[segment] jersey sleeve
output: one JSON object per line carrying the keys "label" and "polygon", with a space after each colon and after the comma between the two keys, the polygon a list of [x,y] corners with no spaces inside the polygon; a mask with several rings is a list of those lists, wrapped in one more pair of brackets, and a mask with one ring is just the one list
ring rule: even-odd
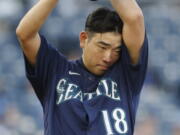
{"label": "jersey sleeve", "polygon": [[134,66],[131,62],[131,59],[127,49],[125,45],[122,46],[122,51],[121,58],[122,66],[125,77],[125,79],[132,95],[136,95],[139,94],[142,88],[142,86],[144,82],[147,68],[148,60],[148,42],[147,35],[145,35],[145,38],[142,47],[140,51],[140,56],[137,64],[135,65]]}
{"label": "jersey sleeve", "polygon": [[30,64],[25,55],[24,54],[25,66],[26,75],[31,84],[34,89],[36,94],[40,101],[42,103],[48,91],[49,90],[50,90],[49,86],[53,79],[53,78],[57,72],[60,73],[62,73],[67,63],[67,59],[54,48],[52,47],[42,35],[40,35],[41,39],[41,44],[37,55],[36,64],[33,66]]}

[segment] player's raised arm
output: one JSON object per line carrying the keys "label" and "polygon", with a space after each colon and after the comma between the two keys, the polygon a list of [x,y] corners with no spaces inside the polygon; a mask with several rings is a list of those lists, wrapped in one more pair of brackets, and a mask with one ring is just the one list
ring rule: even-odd
{"label": "player's raised arm", "polygon": [[135,0],[110,0],[111,3],[113,7],[119,15],[122,20],[124,25],[123,26],[123,39],[128,49],[132,62],[132,64],[136,64],[138,61],[139,56],[140,52],[140,49],[142,45],[144,40],[145,32],[144,19],[142,11]]}
{"label": "player's raised arm", "polygon": [[19,24],[16,30],[16,32],[17,36],[22,48],[24,53],[31,64],[34,65],[36,61],[36,57],[38,50],[40,46],[40,38],[38,32],[48,16],[51,12],[52,10],[55,6],[58,1],[59,0],[39,0],[27,13],[22,19]]}

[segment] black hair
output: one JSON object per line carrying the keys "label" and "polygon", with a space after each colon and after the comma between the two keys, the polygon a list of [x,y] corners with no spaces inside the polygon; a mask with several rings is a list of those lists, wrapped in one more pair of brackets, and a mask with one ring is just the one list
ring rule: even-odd
{"label": "black hair", "polygon": [[120,17],[116,12],[104,7],[100,8],[99,8],[94,11],[90,14],[88,16],[86,20],[85,27],[85,31],[97,33],[113,32],[117,32],[121,34],[122,32],[123,23]]}

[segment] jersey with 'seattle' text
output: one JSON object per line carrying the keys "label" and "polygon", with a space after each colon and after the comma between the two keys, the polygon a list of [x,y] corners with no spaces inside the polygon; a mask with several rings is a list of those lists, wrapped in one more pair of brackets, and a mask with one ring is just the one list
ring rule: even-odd
{"label": "jersey with 'seattle' text", "polygon": [[81,58],[74,61],[70,61],[49,44],[43,36],[41,36],[41,43],[37,58],[36,64],[33,68],[29,63],[25,57],[26,74],[34,89],[36,94],[42,105],[44,116],[44,134],[47,135],[133,135],[134,130],[135,118],[141,90],[145,77],[147,67],[148,51],[148,42],[146,36],[142,47],[138,65],[132,65],[127,49],[124,44],[122,45],[120,59],[102,76],[96,76],[86,70],[84,66]]}

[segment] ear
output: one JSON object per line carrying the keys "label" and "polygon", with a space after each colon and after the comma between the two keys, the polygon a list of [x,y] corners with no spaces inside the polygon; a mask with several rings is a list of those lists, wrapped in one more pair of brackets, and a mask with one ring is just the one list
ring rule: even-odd
{"label": "ear", "polygon": [[88,37],[87,32],[83,31],[81,32],[80,33],[79,37],[80,43],[80,47],[83,48],[84,48],[87,42]]}

